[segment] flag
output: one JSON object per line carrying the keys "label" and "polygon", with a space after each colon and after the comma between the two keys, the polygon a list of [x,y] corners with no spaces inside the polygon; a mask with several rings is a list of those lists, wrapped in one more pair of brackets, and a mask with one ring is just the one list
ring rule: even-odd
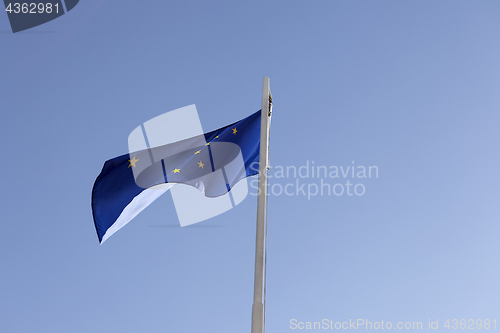
{"label": "flag", "polygon": [[166,145],[132,152],[106,161],[100,174],[95,181],[92,193],[92,208],[94,223],[100,244],[126,224],[160,196],[168,190],[167,184],[183,184],[195,187],[207,197],[219,197],[229,192],[240,180],[258,173],[261,112],[260,110],[248,117],[237,122],[206,134]]}

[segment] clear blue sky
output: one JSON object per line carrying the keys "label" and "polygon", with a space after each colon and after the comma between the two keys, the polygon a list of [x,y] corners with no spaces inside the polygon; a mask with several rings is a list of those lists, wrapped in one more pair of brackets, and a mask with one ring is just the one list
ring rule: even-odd
{"label": "clear blue sky", "polygon": [[[373,322],[423,322],[439,320],[439,332],[447,319],[495,319],[500,330],[500,227],[499,156],[500,128],[500,1],[255,1],[251,3],[211,1],[141,2],[110,0],[81,1],[69,14],[25,32],[11,34],[6,13],[0,15],[0,107],[2,119],[0,258],[0,331],[13,332],[250,332],[254,261],[256,197],[250,196],[236,208],[200,224],[203,228],[174,228],[178,221],[170,194],[164,195],[101,246],[97,240],[90,207],[91,188],[105,161],[127,152],[127,137],[136,126],[162,113],[195,103],[204,129],[210,131],[246,117],[260,108],[262,77],[270,76],[274,103],[271,139],[271,166],[299,166],[314,162],[315,166],[378,166],[378,178],[325,178],[328,184],[363,183],[364,195],[271,196],[269,202],[266,332],[293,332],[289,320],[342,322],[361,318]],[[273,177],[270,183],[276,190],[298,180]],[[321,178],[298,179],[303,184],[320,184]]]}

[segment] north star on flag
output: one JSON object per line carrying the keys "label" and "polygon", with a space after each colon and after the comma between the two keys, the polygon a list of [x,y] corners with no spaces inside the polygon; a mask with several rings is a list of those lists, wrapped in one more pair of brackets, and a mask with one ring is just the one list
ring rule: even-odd
{"label": "north star on flag", "polygon": [[126,224],[167,190],[157,190],[161,184],[180,183],[190,185],[198,189],[207,197],[216,197],[227,194],[242,178],[258,174],[261,118],[261,110],[237,122],[206,134],[166,145],[133,152],[106,161],[100,174],[96,179],[92,192],[92,209],[95,226],[100,244]]}

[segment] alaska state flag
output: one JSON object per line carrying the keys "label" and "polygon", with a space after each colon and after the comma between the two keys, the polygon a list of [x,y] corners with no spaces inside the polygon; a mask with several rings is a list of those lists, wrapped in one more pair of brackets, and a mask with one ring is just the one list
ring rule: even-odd
{"label": "alaska state flag", "polygon": [[100,174],[95,181],[92,193],[92,209],[94,222],[98,237],[101,243],[126,224],[168,189],[164,184],[180,183],[195,187],[207,197],[219,197],[230,191],[240,180],[258,173],[260,138],[261,110],[237,122],[206,134],[166,145],[137,151],[106,161]]}

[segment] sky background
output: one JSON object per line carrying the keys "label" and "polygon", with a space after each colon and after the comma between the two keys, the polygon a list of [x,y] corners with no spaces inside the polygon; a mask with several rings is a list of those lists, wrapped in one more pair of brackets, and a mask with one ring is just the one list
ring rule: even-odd
{"label": "sky background", "polygon": [[[378,166],[378,178],[323,178],[328,184],[363,183],[365,195],[269,196],[266,332],[298,331],[290,328],[290,320],[343,322],[362,318],[372,322],[422,322],[425,332],[429,321],[439,320],[439,331],[450,331],[442,326],[447,319],[496,319],[500,331],[500,192],[499,154],[500,130],[500,1],[254,1],[250,3],[223,1],[162,1],[86,0],[62,17],[24,32],[12,34],[6,13],[0,15],[0,107],[1,117],[0,327],[1,332],[249,332],[253,297],[256,197],[250,194],[237,208],[192,227],[180,228],[170,193],[165,194],[101,246],[97,240],[90,204],[92,186],[105,161],[128,152],[127,137],[132,130],[152,117],[195,103],[204,131],[211,131],[246,117],[261,108],[262,77],[269,76],[274,101],[270,152],[271,166],[304,166],[307,162],[327,166]],[[298,180],[272,177],[270,184],[276,190]],[[320,184],[321,178],[298,179],[301,184]]]}

